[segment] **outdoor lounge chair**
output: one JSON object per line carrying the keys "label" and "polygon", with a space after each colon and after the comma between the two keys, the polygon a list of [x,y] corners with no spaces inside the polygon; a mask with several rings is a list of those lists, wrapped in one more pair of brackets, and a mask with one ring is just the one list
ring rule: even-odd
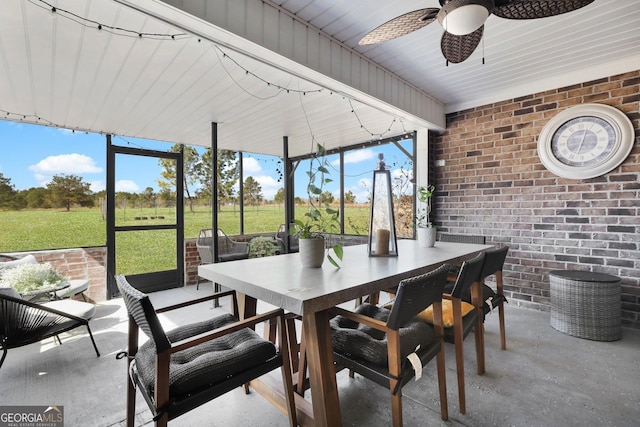
{"label": "outdoor lounge chair", "polygon": [[[153,306],[147,295],[132,287],[124,276],[118,275],[116,282],[129,314],[127,384],[127,426],[133,427],[136,414],[135,410],[136,386],[142,393],[153,415],[156,426],[166,426],[167,422],[261,376],[278,368],[282,371],[286,403],[284,411],[288,413],[291,426],[297,425],[290,366],[285,333],[279,333],[278,345],[260,337],[253,329],[257,323],[276,322],[280,331],[284,331],[284,313],[281,308],[240,321],[235,316],[238,312],[235,291],[227,291],[157,310]],[[173,330],[165,332],[156,313],[166,312],[224,296],[233,296],[233,314],[224,314],[199,322],[180,326]],[[138,338],[140,328],[150,339],[138,348]]]}
{"label": "outdoor lounge chair", "polygon": [[[415,377],[419,378],[421,367],[436,357],[440,402],[441,418],[446,421],[448,414],[441,303],[448,270],[448,266],[444,265],[437,269],[425,274],[401,281],[392,308],[388,309],[365,303],[352,312],[337,307],[333,309],[332,314],[339,314],[330,321],[335,362],[338,367],[347,368],[390,390],[391,394],[393,426],[402,426],[402,387]],[[433,327],[422,320],[414,317],[433,304],[434,308]]]}
{"label": "outdoor lounge chair", "polygon": [[[280,253],[282,254],[299,252],[299,241],[297,236],[293,236],[288,234],[285,224],[281,224],[278,229],[274,237],[280,249]],[[288,251],[287,248],[287,238],[288,240]]]}
{"label": "outdoor lounge chair", "polygon": [[0,345],[4,351],[0,363],[1,368],[9,348],[15,348],[38,342],[48,337],[56,337],[61,345],[59,334],[81,326],[86,326],[97,356],[100,356],[88,322],[95,313],[95,305],[87,303],[71,300],[52,301],[41,304],[30,302],[22,299],[18,293],[12,288],[0,288]]}
{"label": "outdoor lounge chair", "polygon": [[[223,230],[218,229],[218,262],[230,261],[249,258],[249,243],[236,241],[227,236]],[[196,245],[200,258],[200,264],[210,264],[214,262],[213,249],[213,236],[212,229],[201,229],[196,241]],[[197,281],[197,290],[199,287],[199,275]]]}

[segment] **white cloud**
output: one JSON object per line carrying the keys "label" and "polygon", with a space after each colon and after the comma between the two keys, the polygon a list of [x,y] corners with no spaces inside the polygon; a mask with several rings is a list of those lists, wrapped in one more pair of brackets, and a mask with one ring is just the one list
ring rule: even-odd
{"label": "white cloud", "polygon": [[102,173],[102,168],[98,167],[92,158],[81,154],[73,153],[54,156],[50,156],[33,165],[29,166],[30,170],[37,174],[45,176],[52,176],[58,174],[77,174],[98,173]]}
{"label": "white cloud", "polygon": [[258,160],[252,157],[243,157],[243,172],[245,176],[254,175],[258,173],[262,172],[262,168]]}
{"label": "white cloud", "polygon": [[[369,161],[377,157],[377,153],[370,149],[365,149],[363,150],[357,150],[350,152],[344,156],[344,160],[345,164],[349,164],[358,163],[365,161]],[[339,160],[333,163],[339,164]]]}
{"label": "white cloud", "polygon": [[285,185],[270,176],[252,176],[260,185],[262,190],[262,194],[265,200],[273,200],[274,197],[277,191]]}
{"label": "white cloud", "polygon": [[138,193],[140,189],[138,185],[133,181],[129,180],[121,180],[116,182],[115,187],[115,191],[117,192],[121,192]]}
{"label": "white cloud", "polygon": [[29,166],[29,170],[34,171],[34,176],[38,183],[43,186],[49,183],[54,175],[64,174],[67,175],[98,174],[103,172],[102,168],[97,166],[95,161],[91,157],[81,154],[73,153],[54,156],[50,156],[38,162],[37,164]]}
{"label": "white cloud", "polygon": [[89,182],[90,188],[93,193],[105,190],[106,188],[105,182],[102,180],[97,180]]}
{"label": "white cloud", "polygon": [[356,203],[367,203],[369,198],[372,185],[372,181],[371,178],[360,178],[357,183],[349,187],[345,187],[345,192],[351,191],[356,197]]}

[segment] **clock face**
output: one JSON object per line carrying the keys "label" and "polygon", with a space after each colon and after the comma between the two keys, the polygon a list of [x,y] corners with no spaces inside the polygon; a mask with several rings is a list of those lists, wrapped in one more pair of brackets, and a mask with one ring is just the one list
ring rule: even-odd
{"label": "clock face", "polygon": [[616,108],[602,104],[582,104],[564,110],[551,119],[542,129],[538,142],[538,154],[542,163],[548,170],[561,177],[577,179],[586,179],[596,177],[607,173],[619,166],[630,153],[634,145],[635,131],[631,122],[625,114]]}
{"label": "clock face", "polygon": [[561,125],[552,136],[551,149],[554,156],[561,162],[569,166],[580,167],[598,164],[610,156],[616,145],[616,133],[614,127],[607,121],[599,117],[591,116],[582,116],[570,120]]}

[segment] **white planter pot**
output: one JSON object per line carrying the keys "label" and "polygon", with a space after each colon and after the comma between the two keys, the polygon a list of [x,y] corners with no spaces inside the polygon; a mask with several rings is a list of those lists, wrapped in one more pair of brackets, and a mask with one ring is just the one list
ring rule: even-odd
{"label": "white planter pot", "polygon": [[426,228],[417,228],[417,235],[418,243],[420,247],[434,247],[436,240],[437,229],[434,227],[430,227]]}
{"label": "white planter pot", "polygon": [[299,239],[299,253],[301,264],[302,262],[303,267],[318,268],[322,266],[325,254],[325,245],[324,238],[316,238],[314,239]]}

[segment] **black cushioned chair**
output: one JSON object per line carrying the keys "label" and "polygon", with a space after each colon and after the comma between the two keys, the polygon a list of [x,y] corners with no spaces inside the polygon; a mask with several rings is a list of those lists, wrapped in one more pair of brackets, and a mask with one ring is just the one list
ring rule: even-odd
{"label": "black cushioned chair", "polygon": [[[484,235],[453,234],[441,233],[438,238],[439,241],[446,242],[460,243],[481,244],[486,244],[486,239]],[[449,281],[453,283],[456,279],[459,271],[459,265],[457,266],[451,266],[450,268]]]}
{"label": "black cushioned chair", "polygon": [[[498,308],[501,343],[501,349],[506,351],[506,340],[504,310],[504,303],[508,302],[504,295],[503,280],[503,267],[509,248],[510,247],[506,246],[485,251],[485,259],[481,273],[483,309],[484,313],[483,322],[487,316],[493,309]],[[486,278],[495,274],[496,289],[495,291],[485,283]]]}
{"label": "black cushioned chair", "polygon": [[[338,308],[333,309],[336,316],[330,321],[335,362],[338,368],[348,368],[379,384],[390,389],[393,421],[394,426],[402,426],[402,387],[415,376],[415,370],[408,357],[414,358],[422,367],[436,357],[442,419],[447,421],[448,417],[441,303],[448,270],[447,266],[443,266],[433,271],[413,278],[402,280],[398,288],[394,304],[390,310],[367,303],[362,304],[353,312]],[[434,327],[414,316],[433,304],[434,308]]]}
{"label": "black cushioned chair", "polygon": [[[463,262],[456,281],[449,293],[445,293],[443,299],[451,300],[452,316],[452,326],[444,328],[444,337],[446,341],[454,344],[455,348],[458,389],[460,412],[464,414],[466,410],[466,400],[464,378],[464,350],[463,340],[471,331],[475,332],[476,361],[478,374],[484,374],[485,370],[484,351],[484,341],[482,317],[482,308],[480,292],[480,276],[484,261],[485,254],[483,252],[470,260]],[[472,309],[463,317],[462,295],[468,292],[472,294]]]}
{"label": "black cushioned chair", "polygon": [[58,335],[81,326],[86,326],[97,356],[100,355],[89,325],[89,321],[95,313],[95,308],[93,304],[70,300],[53,301],[40,304],[24,300],[20,296],[13,288],[0,288],[0,345],[4,351],[0,360],[0,369],[6,357],[8,349],[15,348],[38,342],[46,338],[56,337],[59,343],[62,344]]}
{"label": "black cushioned chair", "polygon": [[[168,332],[164,331],[156,314],[226,296],[232,296],[234,314],[237,314],[237,299],[234,291],[221,292],[210,296],[155,310],[147,295],[132,287],[123,276],[116,276],[116,282],[129,313],[128,357],[127,426],[133,427],[135,415],[135,386],[139,387],[153,415],[156,426],[166,426],[167,422],[211,400],[247,383],[277,368],[281,368],[287,404],[283,411],[288,412],[290,425],[297,425],[289,358],[284,330],[283,309],[276,310],[240,321],[233,315],[225,314],[197,323],[184,325]],[[277,322],[280,333],[278,347],[271,342],[260,337],[252,328],[263,322]],[[138,349],[138,332],[139,328],[150,338]]]}

